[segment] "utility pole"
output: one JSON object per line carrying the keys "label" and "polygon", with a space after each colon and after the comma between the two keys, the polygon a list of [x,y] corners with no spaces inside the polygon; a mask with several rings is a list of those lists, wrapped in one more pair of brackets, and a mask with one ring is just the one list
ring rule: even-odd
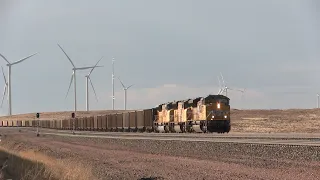
{"label": "utility pole", "polygon": [[41,114],[37,113],[36,114],[37,122],[36,120],[37,124],[37,137],[39,137],[39,119],[40,115]]}

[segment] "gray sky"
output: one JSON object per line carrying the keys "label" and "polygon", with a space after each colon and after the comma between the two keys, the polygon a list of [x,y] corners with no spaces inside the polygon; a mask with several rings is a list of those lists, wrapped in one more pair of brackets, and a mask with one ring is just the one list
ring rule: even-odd
{"label": "gray sky", "polygon": [[[128,109],[147,108],[168,101],[207,95],[218,91],[218,75],[221,70],[230,88],[248,88],[242,99],[240,92],[230,92],[231,104],[234,108],[312,108],[316,106],[316,93],[320,88],[318,81],[320,66],[319,56],[320,40],[319,32],[320,2],[315,0],[271,0],[267,1],[245,0],[240,1],[234,0],[217,1],[209,0],[196,1],[184,0],[163,0],[159,1],[137,0],[110,1],[100,0],[93,1],[71,0],[66,1],[60,0],[51,1],[35,0],[0,0],[0,52],[12,62],[35,52],[39,54],[12,68],[12,93],[13,113],[73,110],[73,86],[65,99],[71,75],[71,65],[56,43],[61,45],[77,66],[94,65],[99,58],[105,56],[100,64],[105,66],[92,72],[92,79],[100,102],[95,101],[92,89],[90,88],[91,109],[111,109],[111,58],[116,57],[116,75],[120,76],[125,84],[135,84],[128,92]],[[78,110],[85,110],[85,74],[89,71],[77,72]],[[116,80],[116,109],[123,108],[123,91],[120,83]],[[0,113],[6,114],[8,105],[6,100]],[[303,94],[283,93],[285,92],[308,92]],[[4,60],[0,60],[1,65],[7,70]],[[0,79],[0,85],[4,86],[4,81]]]}

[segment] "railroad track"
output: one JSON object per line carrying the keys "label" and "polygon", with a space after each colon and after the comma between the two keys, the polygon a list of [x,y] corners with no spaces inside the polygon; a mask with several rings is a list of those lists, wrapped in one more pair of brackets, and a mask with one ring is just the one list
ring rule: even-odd
{"label": "railroad track", "polygon": [[[297,146],[320,146],[320,138],[315,136],[309,135],[308,136],[299,134],[282,134],[267,136],[268,134],[260,135],[262,134],[244,134],[238,133],[225,135],[215,134],[185,134],[179,133],[175,134],[155,133],[143,133],[109,132],[78,131],[73,135],[70,130],[63,130],[41,129],[40,134],[56,136],[92,138],[120,139],[133,140],[143,140],[166,141],[174,141],[197,142],[204,142],[227,143],[239,143],[243,144],[266,145],[274,145]],[[17,128],[21,131],[32,133],[36,133],[34,128]],[[12,128],[12,131],[19,131],[15,128]]]}

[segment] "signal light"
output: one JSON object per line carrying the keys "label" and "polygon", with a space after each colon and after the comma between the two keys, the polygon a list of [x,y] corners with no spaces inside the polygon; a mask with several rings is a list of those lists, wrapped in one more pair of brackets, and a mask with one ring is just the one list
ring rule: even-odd
{"label": "signal light", "polygon": [[36,113],[36,118],[39,118],[40,117],[40,113]]}
{"label": "signal light", "polygon": [[75,113],[70,114],[72,115],[72,118],[75,118]]}

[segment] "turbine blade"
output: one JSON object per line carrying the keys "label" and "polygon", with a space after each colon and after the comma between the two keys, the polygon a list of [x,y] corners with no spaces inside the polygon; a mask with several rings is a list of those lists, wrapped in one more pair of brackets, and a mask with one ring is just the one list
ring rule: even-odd
{"label": "turbine blade", "polygon": [[90,77],[88,77],[93,90],[97,101],[98,103],[98,100],[97,95],[92,82]]}
{"label": "turbine blade", "polygon": [[128,89],[134,85],[134,84],[131,85],[126,88],[127,89]]}
{"label": "turbine blade", "polygon": [[38,53],[35,53],[31,55],[21,59],[17,61],[12,63],[11,65],[17,64],[22,62],[31,57],[37,54]]}
{"label": "turbine blade", "polygon": [[0,55],[6,62],[8,62],[9,65],[10,63],[6,58],[6,57],[1,54]]}
{"label": "turbine blade", "polygon": [[63,52],[66,56],[74,68],[76,68],[74,64],[70,58],[59,44],[58,45]]}
{"label": "turbine blade", "polygon": [[245,91],[238,89],[231,89],[237,91],[244,93],[243,92]]}
{"label": "turbine blade", "polygon": [[220,71],[220,73],[222,80],[223,86],[227,86],[224,84],[226,84],[223,77],[222,73]]}
{"label": "turbine blade", "polygon": [[3,103],[6,92],[7,86],[6,84],[4,87],[3,96],[2,96],[1,109],[3,104]]}
{"label": "turbine blade", "polygon": [[3,77],[5,82],[6,85],[7,83],[7,82],[4,72],[3,67],[1,65]]}
{"label": "turbine blade", "polygon": [[102,66],[89,66],[91,67],[86,67],[74,68],[76,70],[81,70],[90,69],[96,67],[104,67]]}
{"label": "turbine blade", "polygon": [[221,88],[221,82],[219,76],[216,78],[218,78],[219,88]]}
{"label": "turbine blade", "polygon": [[104,58],[102,56],[101,58],[95,65],[91,70],[88,75],[89,77],[90,75],[93,71],[95,68],[96,66],[97,68],[97,64]]}
{"label": "turbine blade", "polygon": [[74,76],[74,72],[71,77],[70,83],[69,86],[65,99],[67,98],[68,94],[72,84]]}
{"label": "turbine blade", "polygon": [[118,76],[117,77],[122,85],[123,87],[124,89],[125,87],[125,86],[122,82]]}

